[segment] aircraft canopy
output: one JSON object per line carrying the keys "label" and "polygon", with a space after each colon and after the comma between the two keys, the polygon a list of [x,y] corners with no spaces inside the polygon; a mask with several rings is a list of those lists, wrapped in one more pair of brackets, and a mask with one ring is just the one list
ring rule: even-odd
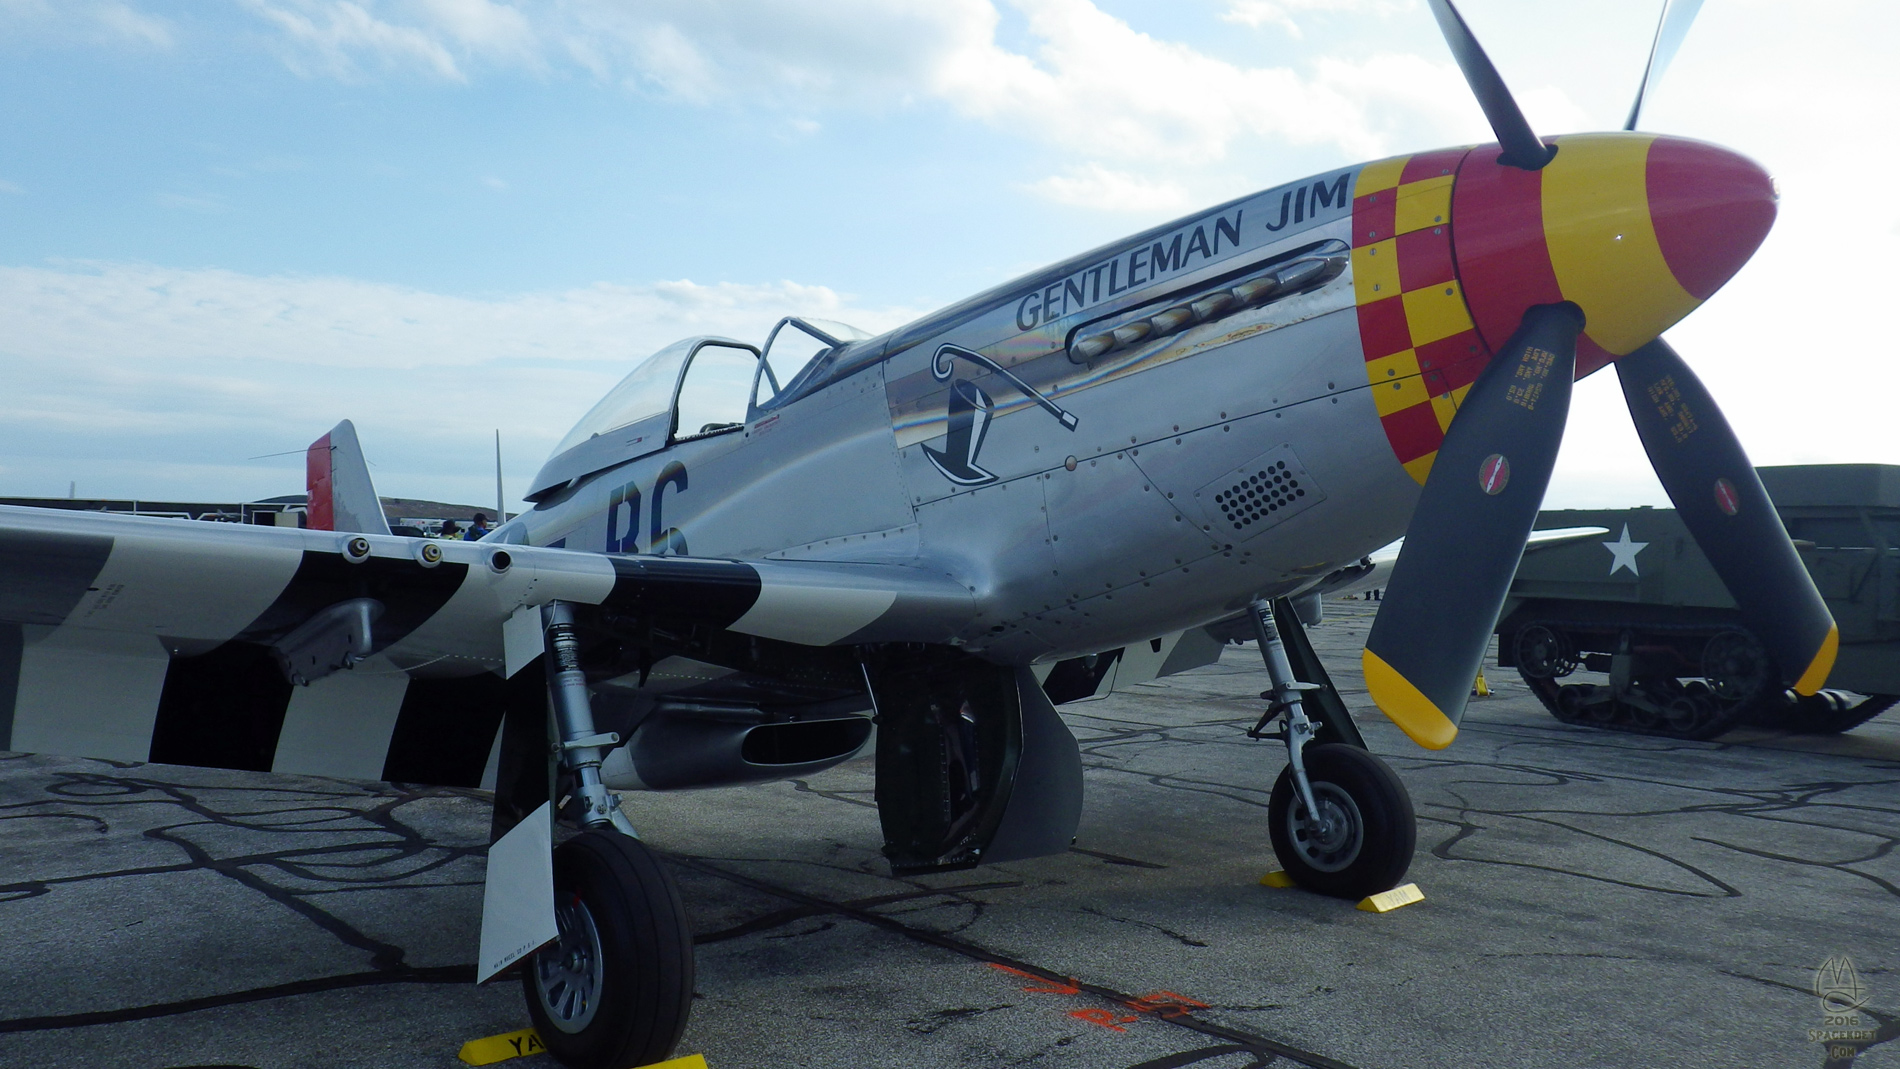
{"label": "aircraft canopy", "polygon": [[831,320],[805,317],[787,317],[774,327],[764,349],[760,380],[755,390],[754,402],[760,407],[767,407],[801,379],[805,372],[824,357],[853,342],[868,339],[871,335],[850,325]]}
{"label": "aircraft canopy", "polygon": [[696,345],[703,339],[691,338],[667,346],[638,365],[585,414],[553,450],[552,456],[557,456],[592,437],[669,410],[672,404],[681,366]]}
{"label": "aircraft canopy", "polygon": [[[697,336],[671,344],[641,362],[582,417],[552,451],[551,457],[557,457],[594,437],[669,411],[675,402],[683,366],[696,349],[708,345],[741,347],[741,342]],[[766,372],[757,401],[762,404],[775,396],[814,360],[844,344],[869,337],[867,333],[842,323],[819,319],[786,318],[775,327],[766,351]],[[687,388],[696,394],[719,383],[694,383],[689,377]],[[712,376],[709,361],[700,358],[694,365],[708,364],[708,376],[721,379],[732,377],[731,373]],[[740,372],[746,380],[751,378],[751,367]]]}

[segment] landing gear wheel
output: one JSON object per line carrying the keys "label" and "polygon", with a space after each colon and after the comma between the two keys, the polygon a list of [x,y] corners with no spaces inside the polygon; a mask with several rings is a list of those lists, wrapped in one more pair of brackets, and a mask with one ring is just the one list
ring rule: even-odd
{"label": "landing gear wheel", "polygon": [[592,829],[558,847],[553,858],[558,940],[530,957],[523,978],[528,1009],[537,1033],[557,1060],[576,1069],[620,1069],[664,1060],[677,1042],[687,1021],[695,979],[692,936],[678,891],[664,867],[640,841],[616,832]]}
{"label": "landing gear wheel", "polygon": [[1363,749],[1339,743],[1307,745],[1301,753],[1322,819],[1314,819],[1300,799],[1290,766],[1282,772],[1273,789],[1269,805],[1270,834],[1275,853],[1287,873],[1303,888],[1336,897],[1358,899],[1396,886],[1408,868],[1416,846],[1416,822],[1408,792],[1396,774],[1380,760]]}

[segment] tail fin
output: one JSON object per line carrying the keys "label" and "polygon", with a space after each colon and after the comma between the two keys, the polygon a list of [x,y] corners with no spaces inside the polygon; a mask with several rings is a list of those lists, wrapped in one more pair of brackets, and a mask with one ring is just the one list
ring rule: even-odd
{"label": "tail fin", "polygon": [[307,489],[307,524],[310,529],[389,534],[390,530],[369,474],[353,424],[347,418],[308,448],[306,459]]}

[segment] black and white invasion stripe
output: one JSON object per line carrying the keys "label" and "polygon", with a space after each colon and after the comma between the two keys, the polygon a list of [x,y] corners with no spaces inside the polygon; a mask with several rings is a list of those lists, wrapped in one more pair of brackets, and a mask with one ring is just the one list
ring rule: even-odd
{"label": "black and white invasion stripe", "polygon": [[[493,755],[504,703],[505,625],[518,611],[559,598],[810,646],[893,641],[942,642],[969,622],[972,593],[952,577],[897,565],[784,560],[737,561],[655,556],[606,556],[575,551],[0,506],[0,749],[364,778],[474,785],[493,775]],[[289,685],[267,647],[327,606],[361,596],[382,603],[370,659],[299,688]],[[367,555],[348,551],[356,538],[367,539]]]}

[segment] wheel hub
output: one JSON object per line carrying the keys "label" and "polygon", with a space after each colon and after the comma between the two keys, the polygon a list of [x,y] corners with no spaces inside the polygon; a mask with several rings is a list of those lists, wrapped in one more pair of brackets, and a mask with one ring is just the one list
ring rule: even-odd
{"label": "wheel hub", "polygon": [[604,971],[603,957],[598,931],[590,911],[578,895],[570,895],[556,907],[557,940],[534,955],[531,964],[536,993],[552,1024],[563,1032],[579,1033],[593,1020],[598,1007]]}
{"label": "wheel hub", "polygon": [[1766,656],[1759,643],[1750,635],[1737,631],[1726,631],[1713,636],[1706,645],[1702,658],[1703,668],[1708,685],[1718,697],[1726,701],[1745,701],[1754,698],[1763,688],[1768,672]]}
{"label": "wheel hub", "polygon": [[1553,679],[1569,675],[1577,668],[1578,664],[1568,642],[1559,634],[1547,626],[1537,624],[1526,628],[1518,633],[1515,644],[1518,664],[1521,674],[1533,679]]}
{"label": "wheel hub", "polygon": [[1363,820],[1357,805],[1349,794],[1336,785],[1328,782],[1313,782],[1312,788],[1319,813],[1316,820],[1301,802],[1296,802],[1287,813],[1289,839],[1304,862],[1319,871],[1336,872],[1344,869],[1357,859],[1364,840]]}

